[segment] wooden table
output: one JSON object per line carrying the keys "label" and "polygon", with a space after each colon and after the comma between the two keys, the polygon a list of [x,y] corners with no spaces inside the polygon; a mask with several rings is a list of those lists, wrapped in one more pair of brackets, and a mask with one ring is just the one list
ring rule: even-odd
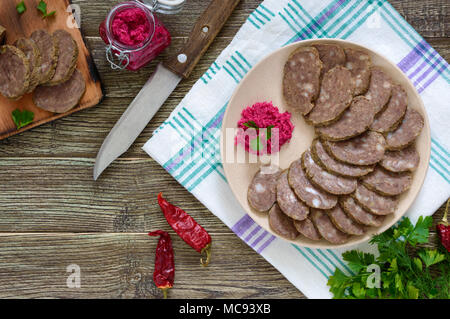
{"label": "wooden table", "polygon": [[[104,45],[98,35],[98,26],[115,1],[102,0],[92,1],[73,0],[81,6],[82,27],[104,84],[106,96],[100,105],[0,142],[0,297],[101,298],[159,298],[163,295],[154,286],[152,280],[155,240],[145,235],[148,230],[169,228],[156,203],[156,194],[163,190],[171,201],[183,207],[211,233],[213,238],[213,261],[208,268],[199,267],[199,255],[177,237],[173,236],[177,271],[175,287],[168,295],[173,298],[304,298],[302,294],[273,267],[243,242],[181,186],[161,167],[140,149],[143,145],[220,53],[229,43],[249,14],[261,2],[256,0],[243,0],[197,67],[190,79],[182,82],[128,152],[111,166],[96,183],[92,178],[92,170],[97,152],[104,138],[155,68],[156,62],[137,73],[119,73],[111,71],[104,58]],[[392,0],[392,4],[409,23],[446,59],[450,59],[450,3],[445,0]],[[178,50],[186,38],[196,19],[210,1],[188,0],[188,6],[180,15],[161,18],[173,34],[173,44],[161,58]],[[81,267],[81,288],[68,288],[66,267],[72,263]],[[443,207],[434,216],[436,221],[442,217]]]}

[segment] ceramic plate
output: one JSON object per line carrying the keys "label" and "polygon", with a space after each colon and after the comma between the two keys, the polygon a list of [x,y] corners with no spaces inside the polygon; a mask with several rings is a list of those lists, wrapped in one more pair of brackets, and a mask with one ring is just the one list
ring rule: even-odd
{"label": "ceramic plate", "polygon": [[[382,226],[377,228],[370,228],[364,236],[352,236],[349,242],[342,245],[333,245],[324,240],[318,241],[313,241],[301,236],[294,240],[283,239],[301,246],[316,248],[336,248],[349,246],[367,241],[375,234],[385,231],[400,219],[406,212],[417,196],[423,184],[429,164],[431,140],[429,122],[423,103],[416,89],[403,72],[387,58],[376,52],[360,45],[351,42],[335,39],[318,39],[298,42],[284,47],[272,53],[257,64],[245,77],[236,89],[229,103],[224,116],[221,139],[221,151],[222,161],[227,180],[234,195],[243,208],[261,227],[278,237],[283,238],[273,232],[269,226],[267,214],[262,214],[255,211],[250,207],[247,201],[247,190],[253,177],[262,163],[238,162],[238,146],[234,145],[234,136],[226,133],[227,128],[236,129],[243,109],[257,102],[270,101],[279,108],[280,112],[289,111],[283,98],[282,89],[283,67],[291,52],[302,46],[308,46],[319,43],[333,44],[363,50],[371,56],[373,65],[382,67],[392,78],[397,83],[402,84],[408,95],[408,106],[417,110],[423,115],[425,123],[423,131],[416,141],[416,146],[421,158],[419,166],[413,177],[413,182],[409,191],[401,195],[399,205],[395,213],[387,216]],[[305,150],[309,148],[314,137],[314,130],[312,126],[308,125],[300,114],[293,113],[291,120],[295,127],[291,141],[281,148],[279,156],[279,164],[282,169],[287,169],[293,161],[297,160]]]}

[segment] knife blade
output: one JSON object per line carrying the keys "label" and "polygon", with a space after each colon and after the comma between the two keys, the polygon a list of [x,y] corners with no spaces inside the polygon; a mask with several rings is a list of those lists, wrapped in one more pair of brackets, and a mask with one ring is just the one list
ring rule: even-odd
{"label": "knife blade", "polygon": [[213,0],[197,21],[183,49],[175,56],[158,66],[156,70],[118,121],[105,139],[97,155],[93,175],[95,181],[102,173],[113,161],[126,152],[167,99],[183,78],[188,78],[194,68],[224,25],[240,0]]}

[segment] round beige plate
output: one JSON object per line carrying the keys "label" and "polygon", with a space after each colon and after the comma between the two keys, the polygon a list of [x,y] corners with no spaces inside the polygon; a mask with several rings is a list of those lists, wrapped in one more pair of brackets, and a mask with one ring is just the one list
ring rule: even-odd
{"label": "round beige plate", "polygon": [[[363,236],[352,236],[350,241],[343,245],[333,245],[323,240],[315,242],[300,236],[294,241],[283,238],[298,245],[313,248],[333,248],[344,247],[364,242],[370,239],[374,234],[383,232],[399,220],[412,204],[421,189],[428,167],[430,155],[430,130],[428,118],[421,98],[411,82],[397,66],[381,55],[367,48],[351,42],[335,39],[317,39],[303,41],[292,44],[275,51],[260,62],[247,74],[235,91],[229,103],[224,116],[221,139],[221,151],[222,161],[227,180],[236,198],[247,213],[264,229],[281,238],[270,229],[268,222],[267,214],[260,214],[251,209],[247,201],[247,190],[253,177],[260,167],[261,163],[249,163],[249,158],[243,163],[238,163],[238,146],[234,146],[234,136],[226,133],[227,129],[236,129],[243,109],[257,102],[270,101],[279,108],[280,112],[289,111],[284,101],[282,91],[282,81],[284,64],[292,51],[301,46],[308,46],[318,43],[328,43],[363,50],[371,56],[373,65],[382,67],[395,81],[403,86],[408,95],[409,106],[419,111],[424,116],[425,122],[424,128],[416,143],[421,159],[418,170],[414,174],[413,183],[411,189],[401,197],[396,213],[388,216],[382,226],[378,228],[372,228]],[[286,169],[295,160],[310,146],[314,136],[313,127],[307,124],[300,115],[293,113],[291,119],[295,127],[292,140],[281,148],[279,159],[279,164],[282,169]]]}

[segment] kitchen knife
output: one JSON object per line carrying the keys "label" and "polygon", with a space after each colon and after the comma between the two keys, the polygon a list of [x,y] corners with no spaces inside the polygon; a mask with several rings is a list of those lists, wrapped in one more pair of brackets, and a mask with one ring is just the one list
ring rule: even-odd
{"label": "kitchen knife", "polygon": [[240,0],[213,0],[199,18],[190,34],[187,42],[183,48],[177,55],[158,65],[156,70],[118,121],[104,141],[97,155],[93,176],[96,181],[101,174],[113,161],[126,152],[183,78],[187,78],[219,32]]}

